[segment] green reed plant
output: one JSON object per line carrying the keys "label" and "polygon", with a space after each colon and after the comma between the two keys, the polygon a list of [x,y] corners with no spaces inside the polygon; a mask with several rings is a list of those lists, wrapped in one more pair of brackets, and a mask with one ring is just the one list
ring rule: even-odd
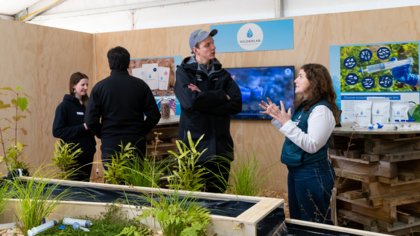
{"label": "green reed plant", "polygon": [[[261,164],[256,155],[254,151],[251,156],[247,153],[247,158],[240,162],[233,163],[231,160],[233,160],[233,152],[229,158],[221,156],[217,156],[217,161],[210,161],[215,163],[219,166],[217,173],[210,170],[207,170],[215,175],[213,178],[217,178],[221,181],[228,193],[238,195],[252,196],[256,196],[260,192],[263,185],[268,179],[272,172],[271,168],[276,164],[274,164],[265,170],[261,170]],[[230,172],[229,176],[230,182],[222,177],[222,173]],[[231,166],[230,170],[225,166]],[[221,189],[223,189],[218,186],[215,186]],[[220,163],[226,163],[224,165]]]}
{"label": "green reed plant", "polygon": [[75,174],[77,165],[76,158],[84,152],[80,149],[82,148],[77,148],[79,144],[67,143],[66,143],[62,140],[60,140],[55,142],[55,151],[53,155],[53,163],[49,165],[51,165],[55,166],[59,168],[61,172],[57,175],[62,179],[71,179],[71,174]]}
{"label": "green reed plant", "polygon": [[[171,185],[176,187],[164,195],[161,191],[156,193],[158,201],[154,201],[153,195],[147,197],[148,200],[151,206],[150,208],[143,208],[143,212],[138,218],[138,220],[144,220],[153,219],[153,226],[157,223],[160,225],[163,235],[168,236],[202,236],[207,235],[207,230],[210,225],[210,212],[205,208],[196,204],[197,199],[192,192],[183,198],[179,194],[179,184],[172,182]],[[172,181],[176,181],[176,179]]]}
{"label": "green reed plant", "polygon": [[143,159],[136,154],[135,154],[133,159],[126,161],[126,167],[124,177],[125,183],[129,185],[144,187],[159,187],[159,180],[167,169],[168,169],[170,164],[166,164],[163,162],[155,162],[156,157],[152,156],[147,157]]}
{"label": "green reed plant", "polygon": [[60,193],[56,194],[55,190],[59,187],[59,183],[49,184],[52,178],[57,177],[56,175],[51,175],[50,178],[42,178],[38,179],[35,177],[42,177],[40,171],[42,167],[41,165],[34,173],[32,177],[24,180],[17,179],[12,183],[13,187],[13,197],[19,201],[16,206],[17,214],[16,212],[17,221],[21,224],[18,224],[21,231],[26,234],[27,230],[40,225],[42,223],[42,219],[46,217],[59,205],[61,201],[69,197],[69,188],[62,189],[60,186]]}
{"label": "green reed plant", "polygon": [[6,205],[14,193],[12,189],[11,188],[11,184],[8,182],[2,180],[0,183],[0,215],[2,215],[4,213]]}
{"label": "green reed plant", "polygon": [[[190,131],[188,131],[188,135],[189,147],[184,143],[178,139],[176,142],[178,149],[179,154],[172,151],[167,151],[171,154],[176,158],[177,163],[176,170],[173,171],[173,175],[169,177],[169,180],[174,179],[177,180],[173,183],[177,183],[179,188],[186,191],[200,191],[204,186],[204,180],[203,176],[208,173],[205,168],[198,164],[198,161],[201,156],[207,149],[205,149],[201,152],[198,152],[196,149],[200,141],[203,139],[204,135],[199,138],[195,144],[192,139]],[[174,187],[171,183],[169,187]]]}
{"label": "green reed plant", "polygon": [[104,170],[104,177],[109,181],[114,184],[118,184],[122,182],[124,179],[126,175],[127,168],[127,164],[129,160],[133,159],[136,148],[131,145],[131,143],[128,143],[125,147],[121,141],[121,145],[118,145],[122,148],[120,152],[115,151],[114,155],[111,156],[111,162],[106,163],[105,166],[107,166],[108,170]]}

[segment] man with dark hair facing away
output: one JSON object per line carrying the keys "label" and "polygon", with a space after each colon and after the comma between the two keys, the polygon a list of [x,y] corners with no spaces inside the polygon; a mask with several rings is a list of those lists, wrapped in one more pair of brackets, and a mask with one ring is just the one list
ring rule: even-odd
{"label": "man with dark hair facing away", "polygon": [[[175,93],[181,105],[181,113],[179,129],[179,139],[188,144],[187,132],[190,131],[192,138],[195,142],[204,134],[203,140],[199,143],[197,152],[208,148],[199,159],[199,164],[218,174],[222,171],[222,177],[226,180],[222,182],[219,178],[215,178],[211,173],[204,176],[206,192],[224,192],[226,187],[223,182],[227,181],[229,176],[230,164],[225,162],[216,156],[222,156],[233,161],[233,142],[230,132],[230,116],[241,112],[242,108],[242,98],[240,90],[238,86],[227,71],[223,69],[221,64],[215,57],[215,48],[213,36],[217,35],[217,30],[213,29],[210,33],[200,29],[195,31],[190,36],[189,43],[193,56],[185,58],[176,71]],[[218,165],[224,165],[220,168]]]}
{"label": "man with dark hair facing away", "polygon": [[[142,158],[146,153],[146,136],[155,126],[159,121],[161,116],[153,95],[149,87],[144,81],[129,75],[128,70],[130,59],[130,54],[124,47],[115,47],[108,51],[107,56],[111,72],[110,76],[98,82],[93,88],[89,99],[85,117],[85,122],[88,127],[101,141],[102,160],[109,160],[116,150],[118,153],[121,149],[118,145],[127,145],[129,142],[138,149],[137,154]],[[105,166],[106,161],[102,162]],[[143,118],[145,113],[146,119]]]}

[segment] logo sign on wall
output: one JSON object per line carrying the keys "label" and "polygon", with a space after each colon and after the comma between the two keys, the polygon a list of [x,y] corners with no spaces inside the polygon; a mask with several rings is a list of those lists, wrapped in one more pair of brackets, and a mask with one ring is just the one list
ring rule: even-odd
{"label": "logo sign on wall", "polygon": [[274,50],[293,49],[293,19],[289,19],[285,20],[267,21],[220,25],[212,25],[209,29],[217,29],[218,33],[215,37],[216,52],[231,52],[254,51]]}

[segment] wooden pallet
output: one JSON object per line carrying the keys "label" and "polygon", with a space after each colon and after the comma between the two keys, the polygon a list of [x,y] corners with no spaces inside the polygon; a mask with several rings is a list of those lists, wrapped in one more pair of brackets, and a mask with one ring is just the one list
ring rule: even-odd
{"label": "wooden pallet", "polygon": [[[342,133],[332,136],[335,143],[329,153],[337,178],[335,185],[337,189],[337,201],[338,217],[344,219],[363,224],[365,229],[370,231],[391,233],[397,235],[403,235],[413,228],[420,227],[420,135],[412,132],[407,134],[401,133],[384,132],[383,134],[358,131],[352,134],[348,133]],[[357,142],[349,147],[350,137]],[[417,207],[411,207],[412,212],[407,211],[406,206],[413,205]],[[347,143],[347,147],[343,143]]]}

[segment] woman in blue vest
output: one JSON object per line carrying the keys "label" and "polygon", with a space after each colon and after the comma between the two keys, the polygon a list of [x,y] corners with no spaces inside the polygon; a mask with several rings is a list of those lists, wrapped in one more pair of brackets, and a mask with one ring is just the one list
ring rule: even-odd
{"label": "woman in blue vest", "polygon": [[330,201],[335,178],[335,172],[328,158],[327,152],[329,145],[329,139],[334,128],[339,122],[339,110],[335,103],[336,97],[331,77],[327,69],[323,66],[319,64],[305,64],[301,69],[298,76],[295,80],[295,92],[298,96],[294,103],[295,112],[291,115],[291,107],[287,112],[281,100],[280,103],[281,109],[268,99],[268,103],[262,102],[265,105],[259,105],[264,109],[261,113],[269,115],[273,117],[272,123],[286,136],[286,140],[283,146],[281,157],[281,161],[287,166],[289,171],[288,178],[288,193],[290,217],[294,219],[317,222],[321,223],[332,224]]}

